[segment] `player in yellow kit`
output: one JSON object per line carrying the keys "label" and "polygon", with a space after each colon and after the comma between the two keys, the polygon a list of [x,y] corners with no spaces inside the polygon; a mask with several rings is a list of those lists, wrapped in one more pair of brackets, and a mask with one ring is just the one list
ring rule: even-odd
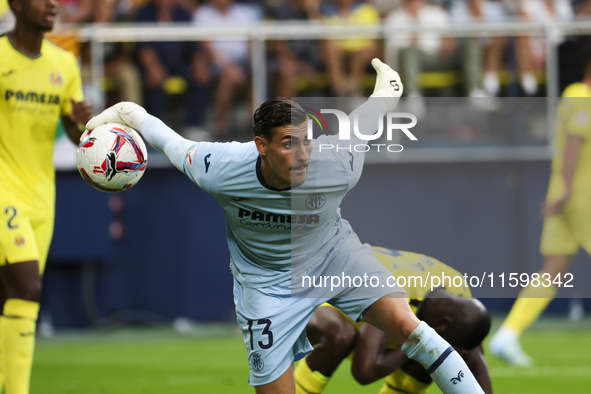
{"label": "player in yellow kit", "polygon": [[[368,384],[386,376],[385,382],[379,394],[405,393],[410,394],[424,394],[432,381],[428,372],[419,364],[405,356],[397,343],[371,324],[353,321],[337,309],[325,303],[316,310],[307,327],[308,336],[314,345],[314,350],[298,364],[295,371],[297,394],[321,393],[344,358],[352,358],[352,374],[359,383]],[[382,264],[391,271],[400,286],[406,290],[409,303],[414,313],[432,327],[460,353],[486,394],[492,393],[491,382],[483,355],[481,343],[490,329],[490,317],[485,307],[478,301],[471,298],[471,292],[459,272],[437,260],[421,254],[377,247],[371,248]],[[439,283],[443,286],[431,290],[431,277],[447,277]],[[406,277],[406,283],[401,282],[400,277]],[[452,278],[457,278],[454,286]]]}
{"label": "player in yellow kit", "polygon": [[3,311],[0,321],[0,366],[6,394],[28,394],[36,323],[38,313],[41,287],[41,278],[53,231],[55,195],[55,175],[53,165],[53,146],[56,128],[61,118],[70,139],[77,144],[81,131],[78,125],[87,122],[92,116],[91,107],[83,100],[80,73],[75,57],[44,39],[44,33],[52,29],[57,12],[57,0],[10,0],[9,4],[16,18],[15,29],[0,38],[0,134],[0,295]]}
{"label": "player in yellow kit", "polygon": [[524,353],[518,341],[520,335],[538,318],[555,295],[569,270],[573,258],[581,246],[591,255],[591,142],[591,65],[591,61],[587,61],[583,82],[570,84],[564,91],[558,110],[557,126],[554,144],[555,151],[547,196],[542,208],[544,224],[541,240],[540,250],[544,258],[544,264],[540,274],[543,283],[550,283],[550,286],[529,286],[523,289],[504,323],[491,339],[489,346],[491,352],[513,365],[526,366],[532,363],[531,358]]}

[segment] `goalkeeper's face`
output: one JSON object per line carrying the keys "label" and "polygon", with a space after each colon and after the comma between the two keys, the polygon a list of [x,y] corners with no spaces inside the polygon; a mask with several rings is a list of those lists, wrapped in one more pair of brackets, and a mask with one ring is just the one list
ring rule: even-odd
{"label": "goalkeeper's face", "polygon": [[272,137],[271,141],[264,141],[262,154],[269,168],[263,169],[263,175],[267,183],[271,186],[278,188],[297,187],[302,184],[306,180],[312,147],[311,141],[307,136],[307,123],[303,123],[302,125],[298,126],[287,125],[274,128],[271,133]]}

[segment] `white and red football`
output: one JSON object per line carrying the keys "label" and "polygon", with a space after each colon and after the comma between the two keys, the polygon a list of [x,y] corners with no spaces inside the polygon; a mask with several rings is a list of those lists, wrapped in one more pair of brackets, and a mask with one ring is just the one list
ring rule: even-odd
{"label": "white and red football", "polygon": [[108,123],[91,130],[87,130],[83,135],[77,149],[77,164],[79,172],[85,181],[98,190],[112,193],[127,190],[139,181],[145,170],[147,163],[147,152],[146,147],[141,137],[133,128],[117,123]]}

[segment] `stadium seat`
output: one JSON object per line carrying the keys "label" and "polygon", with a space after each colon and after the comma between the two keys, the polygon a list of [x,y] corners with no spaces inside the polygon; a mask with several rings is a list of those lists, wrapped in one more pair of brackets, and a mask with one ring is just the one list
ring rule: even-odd
{"label": "stadium seat", "polygon": [[[422,88],[429,89],[442,89],[454,87],[463,83],[463,77],[461,71],[457,70],[451,70],[449,71],[427,72],[422,72],[420,76],[420,84]],[[326,89],[329,85],[329,80],[326,73],[319,73],[313,78],[309,78],[302,76],[296,76],[293,80],[293,86],[295,90],[302,92]],[[375,83],[375,75],[371,74],[365,74],[363,80],[363,89],[372,89]],[[511,79],[512,71],[504,70],[499,73],[499,77],[501,86],[507,86]],[[536,78],[540,84],[545,84],[546,79],[544,71],[536,72]]]}

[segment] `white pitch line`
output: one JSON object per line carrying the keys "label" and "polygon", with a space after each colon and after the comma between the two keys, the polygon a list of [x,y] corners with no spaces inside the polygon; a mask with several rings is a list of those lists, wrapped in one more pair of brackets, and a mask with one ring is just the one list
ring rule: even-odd
{"label": "white pitch line", "polygon": [[567,376],[572,377],[580,377],[582,376],[591,378],[591,366],[561,367],[544,366],[546,367],[504,367],[506,368],[497,367],[489,369],[489,373],[492,378],[497,377],[559,377],[557,376],[563,377]]}

